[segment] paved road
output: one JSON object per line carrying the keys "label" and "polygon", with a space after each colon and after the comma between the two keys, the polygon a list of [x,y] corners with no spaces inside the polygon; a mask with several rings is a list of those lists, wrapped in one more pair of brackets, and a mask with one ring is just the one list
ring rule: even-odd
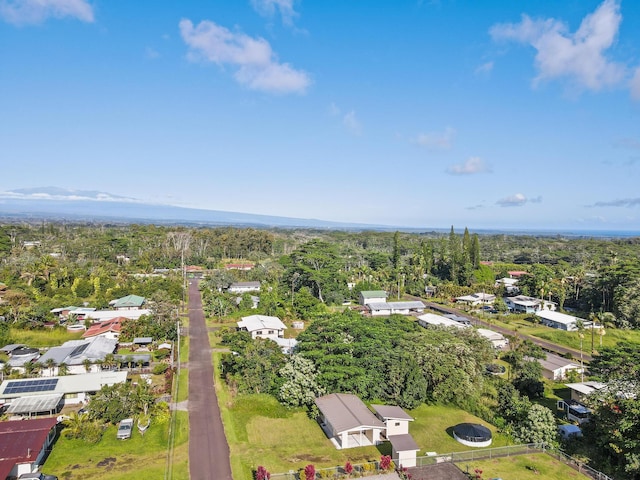
{"label": "paved road", "polygon": [[[465,317],[471,321],[473,325],[481,326],[500,333],[504,335],[516,336],[522,339],[529,340],[533,343],[540,346],[544,350],[562,355],[567,353],[571,353],[574,359],[580,359],[580,351],[575,349],[569,348],[528,335],[522,334],[511,329],[491,324],[457,309],[426,301],[421,299],[427,307],[442,313],[451,313]],[[583,351],[583,360],[586,364],[592,360],[592,356]],[[590,342],[586,337],[584,343],[585,350],[588,351]]]}
{"label": "paved road", "polygon": [[230,454],[223,427],[214,386],[214,376],[210,346],[202,306],[201,296],[196,280],[190,281],[189,292],[189,398],[188,402],[190,431],[189,440],[189,467],[191,480],[232,480],[231,468],[229,460]]}

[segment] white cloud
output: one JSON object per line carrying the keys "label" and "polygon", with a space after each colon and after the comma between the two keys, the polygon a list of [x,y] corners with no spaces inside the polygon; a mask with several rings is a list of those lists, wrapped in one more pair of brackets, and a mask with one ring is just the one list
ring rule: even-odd
{"label": "white cloud", "polygon": [[362,132],[362,126],[360,122],[357,118],[354,110],[352,110],[343,116],[343,123],[348,130],[355,135],[360,135]]}
{"label": "white cloud", "polygon": [[160,53],[156,50],[150,47],[147,47],[145,50],[145,54],[147,58],[152,59],[156,59],[160,57]]}
{"label": "white cloud", "polygon": [[0,16],[7,22],[18,25],[27,24],[36,24],[41,23],[51,17],[56,18],[72,17],[85,22],[94,22],[94,16],[93,7],[85,0],[0,0]]}
{"label": "white cloud", "polygon": [[222,66],[228,65],[237,68],[234,76],[237,81],[248,88],[273,93],[304,93],[311,83],[311,79],[306,72],[295,69],[286,63],[279,63],[268,42],[262,38],[254,38],[242,33],[232,32],[226,28],[207,20],[200,22],[196,27],[189,19],[182,19],[179,24],[181,36],[190,49],[187,57],[192,61],[201,61],[212,62]]}
{"label": "white cloud", "polygon": [[491,171],[491,170],[484,162],[481,158],[477,157],[469,157],[464,163],[451,166],[447,170],[448,173],[455,175],[468,175],[482,173],[487,173]]}
{"label": "white cloud", "polygon": [[434,132],[418,134],[412,141],[413,143],[431,150],[447,150],[451,148],[456,132],[452,127],[447,127],[444,132]]}
{"label": "white cloud", "polygon": [[276,14],[276,11],[279,12],[282,19],[282,23],[289,26],[293,24],[293,19],[298,16],[297,12],[294,9],[295,0],[252,0],[251,3],[254,9],[261,15],[270,18]]}
{"label": "white cloud", "polygon": [[339,107],[333,102],[331,102],[331,103],[328,110],[330,115],[333,116],[337,116],[341,114],[341,111]]}
{"label": "white cloud", "polygon": [[630,87],[631,95],[634,100],[640,100],[640,66],[635,71],[633,76],[630,82]]}
{"label": "white cloud", "polygon": [[523,206],[528,203],[542,203],[542,197],[540,196],[528,199],[524,194],[520,193],[516,193],[516,194],[503,198],[497,201],[496,204],[502,207],[516,207]]}
{"label": "white cloud", "polygon": [[492,71],[494,66],[494,62],[492,60],[481,65],[476,68],[475,73],[477,75],[488,75]]}
{"label": "white cloud", "polygon": [[535,61],[538,74],[534,81],[534,86],[545,80],[566,78],[583,88],[596,91],[606,87],[614,86],[622,82],[626,74],[625,65],[609,60],[604,54],[612,46],[617,36],[622,18],[617,0],[605,0],[594,12],[586,16],[575,33],[569,32],[567,25],[556,19],[535,20],[526,15],[522,15],[522,22],[515,24],[511,23],[494,25],[489,31],[494,40],[511,40],[522,43],[528,43],[537,50]]}

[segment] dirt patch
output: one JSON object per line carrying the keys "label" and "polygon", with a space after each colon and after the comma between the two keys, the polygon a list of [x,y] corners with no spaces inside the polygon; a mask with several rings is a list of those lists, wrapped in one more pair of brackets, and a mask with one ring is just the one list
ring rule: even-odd
{"label": "dirt patch", "polygon": [[321,456],[307,455],[300,455],[300,456],[294,459],[289,459],[295,462],[303,461],[307,462],[318,463],[323,463],[329,461],[328,457]]}
{"label": "dirt patch", "polygon": [[108,467],[106,468],[112,467],[112,465],[116,462],[116,458],[114,457],[108,457],[99,462],[97,464],[98,467]]}

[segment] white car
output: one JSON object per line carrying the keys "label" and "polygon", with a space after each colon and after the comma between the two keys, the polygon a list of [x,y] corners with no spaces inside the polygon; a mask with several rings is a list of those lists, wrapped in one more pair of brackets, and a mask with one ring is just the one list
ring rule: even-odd
{"label": "white car", "polygon": [[128,418],[120,421],[118,425],[117,435],[117,439],[127,439],[131,438],[132,434],[133,424],[133,419]]}

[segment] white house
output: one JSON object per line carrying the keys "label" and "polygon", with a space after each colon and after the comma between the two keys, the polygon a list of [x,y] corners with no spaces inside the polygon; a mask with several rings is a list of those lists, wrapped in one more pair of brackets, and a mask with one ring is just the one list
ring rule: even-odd
{"label": "white house", "polygon": [[[51,348],[37,360],[42,368],[41,373],[43,377],[50,377],[59,375],[58,366],[64,363],[68,368],[68,374],[86,374],[88,366],[90,372],[101,372],[101,366],[95,362],[103,361],[107,355],[114,353],[118,343],[117,339],[100,336],[95,336],[88,339],[67,341],[60,346]],[[53,364],[49,369],[48,364]]]}
{"label": "white house", "polygon": [[494,285],[495,287],[499,287],[504,286],[505,290],[507,294],[516,294],[519,292],[519,288],[517,285],[519,279],[515,278],[509,278],[505,277],[500,279],[497,279]]}
{"label": "white house", "polygon": [[459,328],[466,328],[470,327],[470,325],[459,322],[455,320],[431,313],[426,313],[418,317],[418,324],[423,327],[432,326],[452,327]]}
{"label": "white house", "polygon": [[385,425],[385,430],[384,435],[387,437],[394,435],[409,434],[409,423],[415,420],[400,407],[392,405],[377,405],[371,404],[375,414]]}
{"label": "white house", "polygon": [[16,399],[38,396],[47,396],[51,397],[58,395],[63,398],[66,405],[80,404],[88,400],[89,395],[98,391],[105,385],[113,385],[117,383],[124,383],[127,379],[128,371],[104,371],[104,372],[43,378],[10,379],[0,383],[0,402],[11,403]]}
{"label": "white house", "polygon": [[455,298],[456,302],[462,303],[466,303],[472,306],[481,305],[490,305],[494,303],[496,296],[488,293],[479,292],[474,294],[457,297]]}
{"label": "white house", "polygon": [[366,304],[367,309],[372,316],[388,316],[393,314],[408,315],[414,312],[420,313],[424,311],[425,306],[423,302],[419,301],[404,301],[400,302],[371,302]]}
{"label": "white house", "polygon": [[504,300],[509,310],[510,310],[516,313],[534,313],[546,310],[552,311],[556,310],[557,304],[553,302],[523,295],[516,295],[518,296],[504,297]]}
{"label": "white house", "polygon": [[261,288],[261,283],[258,281],[248,281],[246,282],[237,282],[233,283],[229,286],[227,291],[230,293],[238,293],[240,294],[250,292],[259,292]]}
{"label": "white house", "polygon": [[380,443],[380,437],[385,427],[384,423],[372,413],[362,401],[356,395],[335,393],[316,398],[315,401],[320,413],[318,420],[324,432],[337,449],[343,449],[364,446],[376,445]]}
{"label": "white house", "polygon": [[242,317],[241,321],[237,322],[238,329],[247,331],[251,334],[252,338],[261,338],[270,339],[283,338],[286,327],[284,323],[277,317],[261,315],[250,315],[252,316]]}
{"label": "white house", "polygon": [[387,299],[387,293],[384,291],[360,291],[359,301],[361,305],[366,305],[370,303],[385,303]]}
{"label": "white house", "polygon": [[131,309],[109,310],[105,310],[85,311],[80,308],[69,313],[75,315],[78,320],[82,320],[89,319],[94,322],[105,321],[120,317],[137,320],[143,315],[150,315],[151,311],[148,309],[144,309]]}
{"label": "white house", "polygon": [[569,331],[574,331],[578,329],[577,324],[578,321],[582,321],[585,326],[592,325],[592,322],[583,320],[571,315],[564,314],[560,312],[547,310],[542,310],[535,313],[541,319],[541,323],[547,326],[558,329]]}
{"label": "white house", "polygon": [[491,342],[494,348],[498,349],[502,349],[507,347],[508,343],[508,339],[505,338],[501,333],[486,329],[478,328],[477,333]]}
{"label": "white house", "polygon": [[542,365],[543,372],[543,376],[548,379],[556,381],[560,381],[565,379],[568,372],[573,371],[579,374],[583,372],[583,368],[579,365],[568,359],[551,353],[547,353],[545,358],[537,360]]}

